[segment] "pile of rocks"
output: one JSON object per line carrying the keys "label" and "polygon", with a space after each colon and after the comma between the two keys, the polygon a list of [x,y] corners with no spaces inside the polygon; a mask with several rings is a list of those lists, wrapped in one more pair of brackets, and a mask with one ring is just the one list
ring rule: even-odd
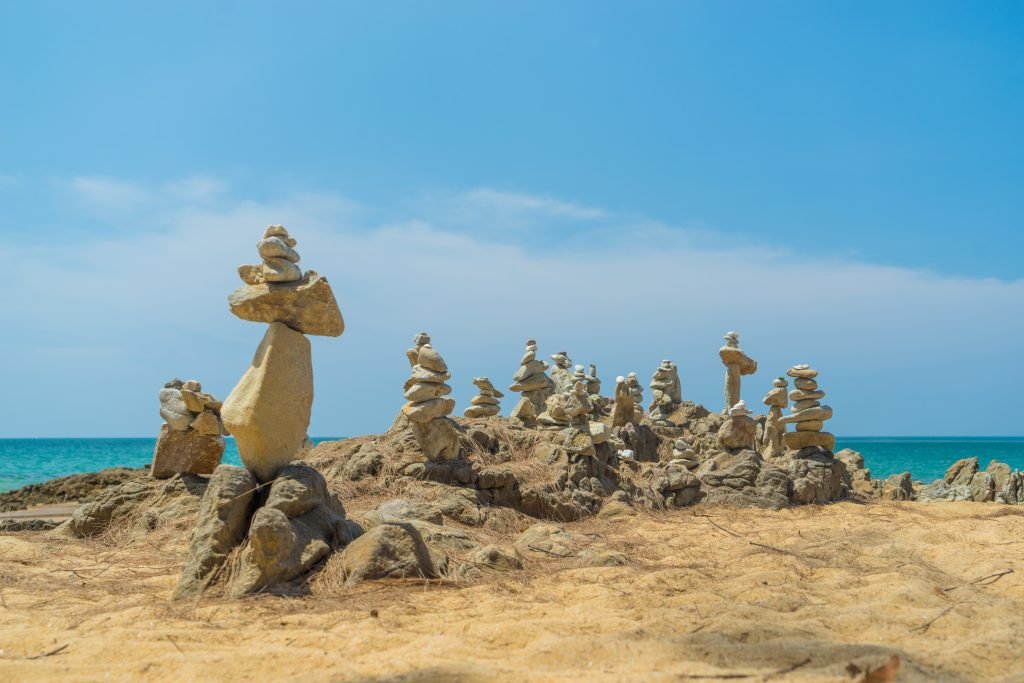
{"label": "pile of rocks", "polygon": [[554,364],[551,369],[551,378],[554,388],[554,392],[557,394],[572,390],[574,379],[572,370],[573,364],[565,351],[560,351],[550,356]]}
{"label": "pile of rocks", "polygon": [[449,397],[452,388],[445,382],[451,378],[446,362],[428,342],[418,348],[410,377],[404,385],[406,402],[401,411],[413,424],[413,431],[424,455],[430,460],[457,460],[460,453],[458,430],[448,417],[454,408],[455,400]]}
{"label": "pile of rocks", "polygon": [[761,454],[767,458],[778,457],[784,454],[785,450],[784,438],[786,433],[786,425],[783,421],[783,410],[788,404],[787,392],[788,382],[782,377],[778,377],[773,382],[773,389],[768,392],[763,399],[763,403],[770,408],[766,421],[761,446]]}
{"label": "pile of rocks", "polygon": [[832,452],[836,444],[834,435],[823,431],[825,421],[831,418],[833,413],[832,408],[821,404],[820,400],[825,397],[825,392],[820,390],[816,378],[819,372],[808,365],[802,364],[791,367],[786,373],[794,379],[795,390],[789,393],[789,398],[794,402],[791,408],[791,414],[780,419],[782,424],[796,424],[796,432],[785,433],[784,438],[787,448],[792,451],[800,451],[805,448],[816,447]]}
{"label": "pile of rocks", "polygon": [[730,410],[718,433],[719,446],[724,450],[753,449],[756,437],[757,423],[749,416],[752,412],[747,407],[744,401],[740,400]]}
{"label": "pile of rocks", "polygon": [[628,424],[640,424],[636,417],[637,409],[632,392],[626,378],[620,375],[616,379],[616,384],[614,400],[614,404],[612,412],[612,428],[622,427]]}
{"label": "pile of rocks", "polygon": [[659,425],[672,427],[676,426],[669,418],[682,402],[681,393],[681,385],[676,364],[669,360],[663,360],[653,375],[649,386],[652,391],[652,401],[649,407],[652,422]]}
{"label": "pile of rocks", "polygon": [[643,400],[643,388],[639,381],[635,372],[630,372],[626,378],[626,384],[634,404],[634,412],[635,410],[634,422],[639,424],[644,415]]}
{"label": "pile of rocks", "polygon": [[531,339],[527,341],[525,351],[520,361],[520,369],[513,375],[514,383],[509,387],[510,391],[521,393],[522,397],[511,416],[527,424],[531,424],[539,413],[544,412],[546,399],[554,393],[554,385],[546,372],[548,367],[547,362],[536,359],[537,347],[537,342]]}
{"label": "pile of rocks", "polygon": [[478,389],[478,395],[471,399],[471,407],[464,410],[464,417],[471,418],[492,417],[498,415],[500,411],[500,404],[499,399],[505,395],[496,389],[487,377],[477,377],[473,379],[473,383]]}
{"label": "pile of rocks", "polygon": [[302,279],[302,272],[299,266],[300,256],[294,248],[297,243],[282,225],[271,225],[264,232],[263,237],[256,245],[263,263],[256,265],[243,265],[238,268],[239,275],[244,282],[250,285],[255,285],[271,282],[292,282]]}
{"label": "pile of rocks", "polygon": [[690,443],[683,439],[679,438],[674,440],[673,447],[669,464],[672,465],[681,465],[692,471],[698,467],[699,463],[697,456]]}
{"label": "pile of rocks", "polygon": [[757,363],[742,352],[739,346],[738,332],[730,331],[724,337],[727,344],[719,349],[720,358],[727,369],[725,383],[725,407],[722,413],[726,413],[741,400],[741,376],[755,373],[757,369]]}
{"label": "pile of rocks", "polygon": [[195,380],[182,381],[175,379],[165,384],[159,393],[160,413],[165,422],[160,431],[155,448],[151,474],[154,478],[165,479],[178,474],[210,474],[220,464],[225,447],[224,435],[226,431],[220,416],[222,405],[215,397],[202,391],[201,384]]}

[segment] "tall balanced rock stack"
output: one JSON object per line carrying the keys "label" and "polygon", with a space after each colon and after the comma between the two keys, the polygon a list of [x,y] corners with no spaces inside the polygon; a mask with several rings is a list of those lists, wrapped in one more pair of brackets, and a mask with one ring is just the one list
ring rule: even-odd
{"label": "tall balanced rock stack", "polygon": [[728,412],[728,416],[720,428],[718,434],[718,439],[720,447],[726,450],[747,449],[753,449],[755,444],[757,424],[749,415],[753,412],[748,409],[744,401],[740,400]]}
{"label": "tall balanced rock stack", "polygon": [[573,365],[571,360],[565,351],[560,351],[550,357],[554,363],[550,374],[554,389],[554,393],[561,394],[572,390],[575,382],[572,371]]}
{"label": "tall balanced rock stack", "polygon": [[235,437],[242,461],[261,483],[269,482],[278,471],[298,455],[306,441],[313,397],[313,377],[310,344],[305,335],[340,336],[344,330],[343,318],[327,280],[311,270],[303,275],[297,264],[299,259],[294,249],[295,241],[281,225],[268,227],[257,246],[264,263],[259,266],[240,266],[239,273],[246,285],[229,295],[230,310],[243,320],[270,323],[249,368],[224,402],[221,415],[228,432]]}
{"label": "tall balanced rock stack", "polygon": [[160,392],[160,415],[165,420],[156,443],[150,476],[160,479],[168,478],[176,474],[211,474],[220,462],[225,448],[224,427],[220,418],[221,403],[211,395],[203,392],[200,383],[194,380],[184,382],[176,379],[167,383]]}
{"label": "tall balanced rock stack", "polygon": [[500,413],[500,404],[499,399],[505,395],[496,389],[487,377],[477,377],[472,380],[479,392],[471,401],[471,407],[464,410],[464,416],[468,418],[493,417]]}
{"label": "tall balanced rock stack", "polygon": [[428,342],[418,347],[410,378],[405,383],[405,397],[408,401],[401,410],[413,424],[413,432],[425,456],[430,460],[457,460],[460,454],[459,432],[448,417],[454,408],[456,402],[450,397],[451,387],[445,383],[452,377],[444,360]]}
{"label": "tall balanced rock stack", "polygon": [[831,452],[835,446],[835,436],[823,431],[824,423],[833,416],[832,408],[819,402],[826,394],[818,388],[817,378],[818,372],[807,364],[792,366],[786,374],[794,378],[795,390],[789,393],[789,398],[794,401],[790,415],[781,419],[783,424],[795,423],[797,431],[785,433],[785,443],[789,450],[798,451],[810,447],[817,447]]}
{"label": "tall balanced rock stack", "polygon": [[766,420],[762,444],[762,455],[767,458],[782,456],[785,451],[784,439],[786,432],[786,425],[783,421],[783,410],[788,404],[787,392],[788,382],[780,376],[773,381],[773,389],[769,391],[763,399],[763,403],[769,407],[769,413]]}
{"label": "tall balanced rock stack", "polygon": [[652,401],[649,407],[652,421],[659,425],[674,427],[675,425],[669,418],[682,402],[681,395],[681,385],[676,364],[669,360],[663,360],[653,375],[649,385],[652,391]]}
{"label": "tall balanced rock stack", "polygon": [[725,407],[722,413],[728,413],[741,399],[741,376],[755,373],[757,369],[757,362],[745,355],[739,347],[739,340],[738,333],[730,331],[724,337],[727,344],[719,349],[720,358],[727,369],[725,383]]}
{"label": "tall balanced rock stack", "polygon": [[511,415],[528,424],[540,413],[544,411],[546,399],[554,393],[554,386],[552,380],[547,376],[546,371],[548,367],[547,362],[536,359],[537,347],[537,342],[531,339],[527,341],[526,348],[520,362],[520,369],[513,375],[514,383],[509,387],[510,391],[521,393],[522,398]]}

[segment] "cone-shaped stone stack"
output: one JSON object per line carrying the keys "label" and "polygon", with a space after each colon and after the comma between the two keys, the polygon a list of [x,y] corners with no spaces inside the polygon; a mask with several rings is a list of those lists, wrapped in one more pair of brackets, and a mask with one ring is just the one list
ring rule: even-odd
{"label": "cone-shaped stone stack", "polygon": [[825,421],[831,418],[833,413],[832,408],[819,403],[826,394],[818,388],[817,378],[818,372],[807,364],[792,366],[786,373],[794,379],[795,390],[789,393],[789,398],[794,402],[791,408],[791,414],[781,419],[782,424],[796,424],[796,431],[784,434],[785,444],[789,450],[798,451],[810,447],[816,447],[831,451],[835,448],[835,436],[823,430]]}
{"label": "cone-shaped stone stack", "polygon": [[637,417],[637,407],[635,403],[634,397],[626,378],[619,375],[616,379],[616,383],[614,404],[612,412],[612,427],[622,427],[628,424],[639,424]]}
{"label": "cone-shaped stone stack", "polygon": [[451,377],[446,363],[430,344],[425,343],[418,349],[410,378],[405,382],[405,397],[408,402],[402,407],[402,412],[413,424],[413,431],[425,456],[430,460],[456,460],[460,453],[458,431],[448,418],[455,406],[455,401],[450,397],[451,387],[446,383]]}
{"label": "cone-shaped stone stack", "polygon": [[478,377],[473,379],[473,383],[478,389],[479,393],[471,401],[471,406],[464,411],[464,417],[471,418],[490,417],[498,415],[500,411],[500,404],[499,399],[505,395],[496,389],[487,377]]}
{"label": "cone-shaped stone stack", "polygon": [[762,455],[767,458],[781,456],[785,451],[784,439],[786,432],[786,425],[783,421],[783,410],[788,404],[787,391],[788,383],[782,376],[773,380],[773,389],[769,391],[763,399],[763,403],[769,407],[769,413],[766,420],[761,448]]}
{"label": "cone-shaped stone stack", "polygon": [[572,390],[575,381],[573,375],[573,363],[564,350],[550,356],[554,364],[551,369],[550,375],[554,388],[554,393],[561,394]]}
{"label": "cone-shaped stone stack", "polygon": [[520,369],[513,375],[514,383],[509,387],[510,391],[521,393],[522,399],[513,412],[513,416],[521,415],[525,416],[530,412],[523,404],[524,399],[532,404],[533,416],[545,411],[545,400],[554,393],[554,385],[546,373],[548,367],[547,362],[536,359],[537,347],[537,342],[531,339],[527,341],[525,352],[520,362]]}
{"label": "cone-shaped stone stack", "polygon": [[685,440],[681,438],[673,440],[673,449],[671,455],[670,464],[684,465],[687,469],[693,470],[697,468],[699,464],[696,454],[690,444]]}
{"label": "cone-shaped stone stack", "polygon": [[725,407],[722,413],[728,413],[741,399],[741,376],[753,374],[757,369],[757,363],[743,353],[739,346],[739,340],[738,333],[732,331],[723,336],[727,344],[719,349],[720,357],[727,370],[725,382]]}
{"label": "cone-shaped stone stack", "polygon": [[669,418],[681,403],[681,387],[676,364],[669,360],[663,360],[653,375],[649,386],[652,390],[652,401],[649,407],[651,418],[654,423],[660,425],[674,427],[675,425]]}

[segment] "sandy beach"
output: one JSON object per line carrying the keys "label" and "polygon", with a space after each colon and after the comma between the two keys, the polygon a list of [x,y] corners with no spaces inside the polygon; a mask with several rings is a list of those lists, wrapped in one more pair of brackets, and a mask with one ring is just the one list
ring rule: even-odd
{"label": "sandy beach", "polygon": [[[3,635],[0,681],[119,681],[284,680],[325,681],[388,680],[716,680],[720,679],[818,681],[886,680],[865,675],[898,656],[900,681],[1020,681],[1020,651],[1024,643],[1023,512],[1003,506],[971,504],[844,503],[769,511],[706,506],[612,519],[593,519],[562,525],[575,539],[566,558],[527,552],[525,571],[489,574],[475,584],[448,580],[367,582],[354,588],[316,587],[310,597],[169,602],[186,548],[170,533],[116,546],[30,533],[0,536],[0,631]],[[578,557],[589,549],[620,550],[629,557],[624,566],[582,568]],[[495,530],[464,528],[465,533],[494,537]]]}

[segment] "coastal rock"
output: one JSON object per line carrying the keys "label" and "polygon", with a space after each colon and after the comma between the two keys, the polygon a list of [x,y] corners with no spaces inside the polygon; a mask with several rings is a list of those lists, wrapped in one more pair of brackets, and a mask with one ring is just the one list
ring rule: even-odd
{"label": "coastal rock", "polygon": [[418,578],[435,578],[447,564],[443,554],[431,552],[417,529],[410,523],[384,523],[369,530],[345,548],[338,560],[346,585],[354,585],[364,580],[413,577]]}
{"label": "coastal rock", "polygon": [[198,595],[208,588],[223,567],[231,551],[241,543],[247,533],[257,482],[247,469],[221,464],[213,473],[201,501],[197,524],[193,532],[191,543],[183,570],[173,594],[175,599]]}
{"label": "coastal rock", "polygon": [[241,319],[254,322],[282,323],[294,330],[304,334],[337,337],[345,331],[344,322],[339,308],[327,279],[313,271],[308,271],[303,278],[294,281],[274,282],[244,286],[229,295],[229,304],[231,312]]}
{"label": "coastal rock", "polygon": [[905,501],[913,500],[915,495],[911,475],[908,471],[903,473],[896,474],[876,483],[879,485],[877,493],[878,497],[884,500]]}
{"label": "coastal rock", "polygon": [[180,473],[201,474],[211,474],[220,463],[225,449],[225,439],[219,434],[220,424],[212,413],[208,413],[213,417],[213,429],[217,430],[216,435],[206,434],[197,430],[179,431],[166,424],[162,426],[156,443],[151,470],[151,476],[158,479],[166,479]]}
{"label": "coastal rock", "polygon": [[160,415],[171,428],[177,431],[186,431],[194,418],[193,413],[189,411],[183,399],[181,390],[176,388],[164,388],[159,392],[160,410]]}
{"label": "coastal rock", "polygon": [[304,336],[281,323],[272,323],[256,351],[252,364],[225,401],[221,412],[223,421],[229,433],[235,437],[242,462],[254,473],[260,482],[267,482],[300,451],[306,438],[313,397],[313,382],[310,343]]}
{"label": "coastal rock", "polygon": [[1007,477],[1004,483],[998,490],[996,494],[996,500],[1001,503],[1015,505],[1024,505],[1024,474],[1020,471],[1012,471]]}

